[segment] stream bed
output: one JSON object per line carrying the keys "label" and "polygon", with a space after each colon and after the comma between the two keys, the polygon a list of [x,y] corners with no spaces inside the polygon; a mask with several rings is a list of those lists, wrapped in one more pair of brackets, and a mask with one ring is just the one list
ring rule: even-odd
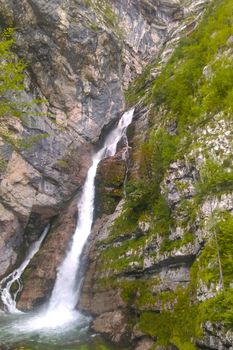
{"label": "stream bed", "polygon": [[83,318],[82,322],[78,322],[77,324],[71,324],[61,328],[52,329],[28,330],[28,326],[30,326],[30,322],[33,323],[37,315],[32,313],[28,314],[23,314],[13,315],[1,313],[0,316],[0,350],[128,350],[128,347],[118,347],[108,342],[99,335],[91,333],[88,329],[89,325],[88,319]]}

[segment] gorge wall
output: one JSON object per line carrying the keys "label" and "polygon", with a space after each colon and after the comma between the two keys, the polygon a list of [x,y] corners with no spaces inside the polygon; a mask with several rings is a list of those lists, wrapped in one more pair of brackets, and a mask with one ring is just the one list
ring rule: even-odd
{"label": "gorge wall", "polygon": [[14,132],[24,136],[47,133],[48,137],[41,139],[28,150],[15,152],[1,140],[1,153],[7,161],[7,167],[1,172],[0,195],[1,200],[0,211],[0,275],[4,276],[21,259],[28,244],[35,239],[47,222],[52,220],[52,227],[44,244],[23,275],[24,287],[18,302],[18,308],[30,309],[39,305],[49,298],[54,282],[57,267],[62,260],[75,227],[77,214],[76,204],[90,161],[91,153],[99,139],[127,107],[136,105],[135,119],[128,131],[130,151],[127,167],[122,158],[122,148],[115,157],[101,161],[97,175],[95,224],[85,252],[87,267],[79,305],[80,309],[94,316],[93,329],[106,335],[114,342],[131,342],[135,349],[231,349],[233,345],[232,327],[232,315],[228,310],[232,305],[232,245],[231,234],[233,226],[232,169],[232,84],[227,82],[232,75],[232,5],[230,0],[214,1],[199,29],[195,30],[209,1],[160,0],[156,1],[135,0],[129,1],[68,0],[64,1],[0,0],[1,23],[14,23],[17,54],[28,62],[23,98],[39,97],[45,100],[24,123],[14,123]]}
{"label": "gorge wall", "polygon": [[[185,26],[181,23],[186,22],[192,26],[204,6],[199,2],[183,4],[176,1],[152,3],[141,1],[125,2],[104,2],[98,7],[98,2],[88,1],[4,1],[0,2],[1,23],[5,26],[13,24],[15,28],[15,52],[28,63],[23,99],[39,98],[43,101],[24,122],[7,120],[7,128],[24,137],[37,136],[45,132],[48,136],[34,144],[27,150],[15,151],[1,140],[1,155],[8,163],[1,171],[1,182],[0,186],[1,208],[0,222],[1,232],[1,275],[7,274],[22,256],[26,245],[38,235],[47,221],[59,214],[68,201],[75,195],[82,184],[90,163],[92,145],[97,141],[103,127],[120,115],[125,107],[123,90],[163,46],[169,38],[172,46]],[[60,261],[54,247],[54,257],[50,260]],[[171,49],[167,43],[168,49],[162,54],[165,58]],[[76,215],[71,218],[75,225]]]}
{"label": "gorge wall", "polygon": [[2,0],[0,4],[1,22],[3,26],[13,25],[15,29],[15,50],[19,56],[24,58],[28,65],[25,81],[25,91],[21,97],[27,101],[33,98],[39,98],[43,101],[24,122],[6,120],[6,127],[16,135],[26,137],[47,134],[46,138],[41,139],[28,150],[22,150],[16,153],[1,139],[1,154],[8,163],[1,171],[0,195],[1,199],[1,275],[5,274],[16,262],[17,254],[24,240],[25,232],[38,232],[47,221],[59,213],[61,208],[75,194],[82,184],[90,163],[90,155],[93,144],[97,141],[103,127],[120,116],[125,107],[123,90],[161,48],[164,42],[179,26],[181,20],[195,13],[195,5],[185,12],[183,5],[176,1],[152,3],[141,1],[126,2],[116,1],[103,1],[101,6],[95,1],[19,1]]}
{"label": "gorge wall", "polygon": [[115,189],[119,189],[121,182],[120,174],[124,174],[116,157],[101,164],[97,178],[97,186],[105,189],[96,197],[97,218],[86,253],[89,258],[79,308],[96,316],[92,326],[95,331],[103,333],[116,342],[130,341],[138,349],[232,349],[233,344],[232,321],[232,243],[233,213],[232,141],[232,84],[228,81],[232,74],[232,4],[228,1],[216,1],[209,9],[200,25],[191,36],[182,41],[165,67],[161,70],[161,61],[153,62],[129,88],[126,95],[129,106],[137,104],[134,123],[128,133],[131,147],[127,182],[124,189],[126,196],[115,202],[116,210],[102,207],[103,197],[108,204],[115,198]]}

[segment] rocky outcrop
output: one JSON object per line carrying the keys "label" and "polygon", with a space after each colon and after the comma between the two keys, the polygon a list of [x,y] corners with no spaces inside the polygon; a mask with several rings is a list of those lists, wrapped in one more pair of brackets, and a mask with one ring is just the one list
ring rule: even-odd
{"label": "rocky outcrop", "polygon": [[111,225],[117,217],[122,208],[122,201],[121,201],[112,215],[103,215],[101,218],[97,219],[93,228],[92,233],[85,249],[84,254],[86,257],[86,264],[88,267],[85,272],[85,276],[79,301],[78,308],[88,313],[98,316],[103,313],[110,312],[125,306],[125,304],[120,295],[119,290],[114,289],[110,286],[106,286],[105,283],[99,283],[96,281],[100,281],[100,276],[98,268],[99,258],[102,248],[96,243],[108,237]]}
{"label": "rocky outcrop", "polygon": [[122,151],[117,153],[114,157],[107,158],[101,161],[98,168],[95,180],[96,193],[95,194],[95,217],[101,217],[103,213],[108,214],[112,214],[120,200],[123,196],[123,187],[126,174],[127,165],[124,159],[124,153],[128,150],[124,149]]}
{"label": "rocky outcrop", "polygon": [[[221,268],[218,237],[228,259],[230,255],[223,242],[230,242],[232,207],[232,163],[230,157],[232,153],[232,122],[223,106],[219,113],[204,109],[210,102],[219,86],[212,78],[212,69],[232,56],[231,37],[224,43],[208,65],[197,71],[198,81],[190,81],[192,68],[188,77],[193,95],[187,97],[186,114],[202,113],[199,122],[190,120],[188,115],[179,125],[180,112],[172,105],[179,91],[170,86],[172,101],[166,104],[163,89],[156,97],[161,103],[155,99],[156,82],[182,36],[189,36],[196,26],[208,1],[182,1],[170,0],[153,2],[141,0],[125,1],[94,1],[16,1],[3,1],[15,23],[18,53],[22,56],[24,51],[29,62],[26,94],[46,98],[41,107],[46,116],[31,117],[19,127],[19,133],[26,136],[46,132],[49,136],[19,154],[2,147],[7,155],[8,165],[2,176],[0,189],[3,233],[0,245],[5,251],[2,257],[2,275],[16,262],[17,256],[14,250],[30,240],[33,230],[39,231],[44,223],[56,216],[51,231],[38,255],[34,258],[23,276],[25,286],[20,296],[18,307],[25,310],[37,307],[49,298],[56,274],[56,270],[63,258],[76,223],[76,203],[78,195],[71,202],[65,204],[81,187],[89,164],[91,150],[105,126],[118,117],[125,107],[123,92],[137,75],[141,74],[145,65],[151,64],[127,92],[128,103],[137,103],[134,122],[130,130],[130,162],[126,165],[123,158],[124,150],[120,149],[118,154],[101,162],[96,176],[96,210],[93,231],[84,252],[87,266],[78,308],[94,317],[93,330],[104,334],[114,342],[129,341],[138,350],[154,347],[158,349],[199,348],[229,350],[232,346],[232,332],[214,319],[208,322],[212,315],[206,312],[216,307],[212,301],[226,293],[231,304],[232,277],[227,267],[227,277],[221,275]],[[173,81],[177,71],[182,73],[181,66],[185,61],[185,52],[176,54],[180,59],[165,77],[167,81]],[[191,108],[188,104],[193,97],[197,101],[213,82],[217,85],[198,106]],[[224,298],[215,302],[220,308],[226,309]],[[194,332],[202,326],[203,337]],[[126,172],[129,183],[124,192]],[[196,91],[205,80],[209,83]],[[204,317],[200,326],[197,317]]]}
{"label": "rocky outcrop", "polygon": [[40,250],[31,261],[30,264],[24,272],[22,278],[24,287],[21,293],[17,306],[19,309],[24,311],[33,309],[48,301],[52,291],[57,272],[57,269],[63,260],[70,241],[76,226],[78,212],[77,209],[77,203],[78,199],[76,195],[69,204],[68,203],[59,216],[53,223],[45,240]]}
{"label": "rocky outcrop", "polygon": [[117,342],[118,343],[122,340],[122,336],[125,335],[127,326],[126,317],[119,311],[115,311],[113,312],[109,312],[102,314],[99,318],[95,319],[92,325],[92,329],[96,332],[104,334],[108,336],[113,342]]}
{"label": "rocky outcrop", "polygon": [[[176,95],[171,93],[171,100],[162,99],[167,91],[159,90],[162,95],[154,95],[164,102],[157,106],[153,93],[157,87],[153,80],[161,74],[161,67],[170,51],[161,54],[159,63],[150,69],[150,73],[135,81],[132,102],[138,102],[130,140],[131,152],[128,187],[125,200],[121,201],[114,213],[110,215],[106,212],[96,221],[90,243],[90,249],[87,253],[89,260],[79,305],[80,310],[92,313],[100,320],[110,313],[117,311],[130,314],[130,321],[123,335],[131,334],[130,343],[135,345],[135,349],[145,348],[153,346],[157,349],[231,349],[233,345],[232,338],[232,328],[225,317],[232,299],[232,274],[228,270],[231,245],[228,240],[232,231],[232,153],[232,123],[229,112],[211,110],[208,116],[200,109],[199,121],[186,119],[187,125],[179,125],[180,111],[172,108]],[[198,85],[202,79],[210,79],[211,67],[232,59],[232,49],[229,44],[230,39],[226,36],[221,53],[217,50],[208,67],[199,76]],[[171,82],[170,90],[174,93],[172,82],[185,60],[185,54],[181,63],[175,55],[174,66],[169,65],[167,80]],[[103,299],[96,312],[93,300],[99,299],[107,292],[112,295],[112,299]],[[112,331],[102,328],[102,332],[111,335],[113,341]],[[115,308],[111,308],[114,301],[114,295],[117,295]],[[143,93],[148,95],[143,100]],[[187,26],[185,30],[194,28]],[[200,330],[195,333],[196,326]],[[199,96],[197,92],[192,97]]]}
{"label": "rocky outcrop", "polygon": [[[14,127],[7,125],[16,134],[27,138],[32,136],[37,138],[42,134],[48,135],[35,143],[27,150],[22,150],[17,155],[1,139],[0,152],[8,163],[5,171],[2,170],[0,190],[1,212],[2,246],[10,248],[0,252],[5,262],[0,275],[5,274],[15,263],[18,248],[23,241],[22,234],[26,230],[30,232],[34,231],[36,236],[40,230],[44,214],[47,220],[57,214],[64,204],[83,183],[90,160],[90,144],[97,141],[103,127],[111,120],[118,117],[125,107],[123,90],[136,75],[140,74],[144,66],[154,58],[168,38],[172,42],[181,27],[180,23],[189,18],[192,23],[195,14],[199,13],[199,7],[195,8],[196,1],[191,6],[175,1],[160,1],[156,4],[146,1],[104,1],[100,7],[96,1],[77,0],[64,2],[57,0],[53,2],[28,0],[19,1],[0,0],[0,14],[3,24],[13,23],[15,27],[15,50],[19,56],[24,58],[28,64],[25,81],[26,88],[21,98],[28,102],[31,98],[42,99],[42,103],[33,107],[33,111],[22,123],[13,121]],[[10,193],[7,187],[11,183],[10,175],[12,167],[20,172],[23,166],[24,175],[16,179]],[[12,231],[16,245],[8,242]],[[5,219],[8,215],[8,229],[6,229]]]}

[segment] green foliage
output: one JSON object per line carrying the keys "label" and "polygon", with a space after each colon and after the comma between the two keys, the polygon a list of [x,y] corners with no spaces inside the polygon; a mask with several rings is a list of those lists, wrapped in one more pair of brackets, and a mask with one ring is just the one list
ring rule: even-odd
{"label": "green foliage", "polygon": [[216,228],[215,227],[219,247],[220,251],[220,257],[222,265],[223,272],[224,284],[226,288],[231,288],[231,284],[233,281],[233,241],[232,237],[233,233],[233,218],[231,214],[227,212],[223,212],[222,215],[221,220],[217,223]]}
{"label": "green foliage", "polygon": [[85,0],[85,5],[94,9],[97,14],[100,15],[100,16],[106,25],[110,27],[117,27],[118,23],[118,19],[111,6],[111,5],[108,0]]}
{"label": "green foliage", "polygon": [[[233,78],[232,59],[226,56],[216,61],[216,54],[220,55],[228,47],[227,40],[233,33],[233,20],[231,14],[233,10],[233,5],[231,0],[217,1],[211,6],[199,28],[189,38],[183,39],[169,63],[164,69],[163,72],[153,85],[152,89],[152,93],[149,99],[154,102],[158,106],[165,105],[168,110],[173,113],[177,120],[179,130],[186,129],[193,122],[206,113],[216,113],[223,110],[227,112],[232,112],[232,104],[231,100],[233,85]],[[210,78],[203,76],[203,69],[208,65],[210,72]]]}
{"label": "green foliage", "polygon": [[222,58],[213,63],[211,67],[213,76],[208,80],[206,80],[201,89],[201,92],[203,97],[201,102],[203,107],[204,111],[212,111],[216,113],[220,111],[223,111],[231,113],[233,110],[232,98],[233,94],[233,85],[232,83],[233,79],[233,75],[232,58],[228,57],[222,57]]}
{"label": "green foliage", "polygon": [[219,322],[223,323],[224,322],[225,327],[228,329],[233,330],[233,289],[231,288],[221,292],[215,297],[207,300],[199,305],[199,319],[203,321],[202,322],[206,321]]}
{"label": "green foliage", "polygon": [[196,320],[195,316],[197,309],[196,305],[189,301],[192,299],[192,298],[187,291],[181,288],[176,290],[176,292],[170,292],[170,297],[173,301],[175,295],[176,299],[174,306],[174,309],[170,311],[166,309],[158,313],[158,312],[147,311],[142,313],[140,318],[139,325],[141,330],[147,334],[152,336],[156,336],[157,341],[156,344],[164,346],[175,345],[181,350],[188,350],[196,349],[192,342],[193,335],[197,335],[196,330]]}
{"label": "green foliage", "polygon": [[[193,224],[202,200],[209,196],[221,195],[233,191],[232,160],[227,158],[222,165],[213,159],[208,159],[200,171],[200,178],[196,187],[197,194],[191,199],[184,199],[175,210],[175,217],[182,217],[183,223],[176,221],[166,200],[161,193],[161,185],[170,163],[187,153],[187,147],[193,147],[192,141],[200,134],[193,135],[196,129],[210,121],[214,115],[222,111],[221,118],[231,118],[233,111],[233,81],[232,54],[228,40],[233,33],[233,2],[229,0],[215,0],[211,6],[200,26],[193,34],[183,40],[159,78],[153,82],[149,82],[153,65],[146,68],[143,75],[134,83],[127,93],[128,103],[134,103],[146,93],[146,103],[152,105],[154,118],[150,121],[161,127],[152,130],[147,141],[140,149],[140,180],[132,180],[128,183],[125,209],[112,228],[112,238],[134,233],[141,217],[145,216],[150,218],[151,227],[145,237],[125,242],[116,248],[108,247],[104,258],[111,261],[111,267],[117,266],[119,273],[124,272],[139,252],[143,251],[148,238],[158,235],[163,238],[160,252],[169,252],[194,241],[194,231],[197,227]],[[130,308],[135,308],[140,314],[139,326],[142,331],[151,336],[156,337],[158,345],[168,346],[173,344],[182,350],[195,350],[194,339],[202,335],[201,326],[206,320],[223,322],[229,329],[233,329],[233,294],[232,290],[233,276],[233,248],[232,243],[233,219],[230,213],[219,213],[217,223],[211,228],[206,228],[210,235],[191,269],[190,282],[186,289],[179,288],[172,292],[156,292],[152,281],[140,279],[132,280],[121,280],[122,297]],[[203,302],[198,301],[196,295],[201,282],[210,290],[213,297]],[[172,225],[186,229],[183,239],[174,241],[168,240]],[[224,290],[218,291],[220,276],[219,258],[222,266],[224,285]],[[169,134],[167,126],[171,120],[177,126],[176,135]],[[176,186],[181,193],[186,187],[178,179]],[[127,252],[133,250],[133,259],[127,257]],[[199,147],[196,141],[195,147]]]}
{"label": "green foliage", "polygon": [[162,253],[166,251],[167,252],[171,251],[174,249],[178,249],[182,247],[183,246],[187,245],[189,243],[193,243],[194,239],[194,235],[188,232],[189,233],[185,233],[183,238],[179,240],[176,240],[178,239],[172,241],[167,238],[165,238],[160,247],[160,252]]}
{"label": "green foliage", "polygon": [[[233,34],[233,19],[231,15],[233,11],[233,4],[231,0],[216,0],[209,8],[197,30],[190,36],[182,39],[169,62],[162,70],[162,74],[151,82],[150,74],[157,65],[157,62],[147,67],[142,75],[135,81],[130,89],[126,92],[126,97],[130,103],[135,103],[144,95],[145,101],[149,104],[153,103],[157,112],[161,106],[165,108],[167,118],[171,116],[176,120],[179,132],[182,133],[195,127],[194,123],[198,123],[203,120],[203,116],[223,111],[227,114],[233,112],[233,73],[231,53],[228,51],[231,44],[227,41]],[[208,67],[209,72],[207,78],[203,73],[204,67]]]}
{"label": "green foliage", "polygon": [[156,130],[152,130],[148,142],[142,145],[142,160],[141,167],[142,171],[146,174],[149,179],[150,180],[154,179],[155,182],[160,183],[169,164],[174,160],[176,156],[177,144],[178,141],[176,136],[170,134],[163,128],[161,128]]}
{"label": "green foliage", "polygon": [[[130,262],[139,264],[139,266],[142,265],[142,258],[139,252],[140,248],[144,246],[145,237],[137,237],[131,240],[126,240],[119,245],[115,247],[111,247],[103,251],[101,255],[102,259],[102,269],[104,270],[107,268],[122,272],[129,269]],[[128,254],[129,250],[132,253]]]}
{"label": "green foliage", "polygon": [[157,285],[158,285],[160,281],[158,277],[154,277],[150,278],[141,280],[137,280],[131,279],[120,281],[119,284],[121,291],[121,295],[124,301],[128,303],[128,305],[134,304],[134,307],[137,307],[138,310],[144,310],[151,306],[155,304],[158,300],[157,296],[153,294],[153,288]]}
{"label": "green foliage", "polygon": [[[197,274],[197,278],[205,283],[208,287],[212,284],[217,284],[220,280],[220,271],[217,252],[217,248],[219,251],[219,255],[222,268],[224,283],[225,288],[230,288],[231,284],[233,281],[233,242],[232,238],[233,228],[233,218],[231,214],[227,212],[218,213],[218,221],[213,226],[210,230],[214,233],[208,241],[203,249],[202,253],[194,265],[194,269],[196,265],[198,270]],[[216,248],[216,244],[218,245]]]}
{"label": "green foliage", "polygon": [[[154,219],[150,234],[158,233],[166,236],[169,232],[169,228],[172,223],[172,219],[170,213],[170,209],[165,199],[160,192],[160,183],[169,164],[175,158],[176,144],[176,137],[170,135],[163,129],[159,129],[158,131],[152,132],[149,141],[142,146],[141,153],[142,160],[141,165],[141,171],[143,175],[143,180],[133,181],[129,181],[126,187],[126,200],[123,212],[115,221],[111,229],[110,236],[105,243],[113,241],[115,237],[131,235],[135,232],[138,222],[143,215],[152,215]],[[115,248],[107,248],[103,254],[105,261],[117,259],[114,264],[114,268],[125,268],[129,262],[136,258],[125,259],[124,254],[121,260],[119,257],[129,249],[134,249],[144,245],[145,237],[138,237],[134,239],[126,242],[119,247]]]}
{"label": "green foliage", "polygon": [[156,200],[154,204],[154,209],[153,213],[154,215],[154,219],[152,228],[152,232],[160,235],[165,237],[169,234],[170,230],[170,228],[173,224],[173,220],[171,216],[171,210],[165,198],[160,194]]}
{"label": "green foliage", "polygon": [[23,70],[25,69],[25,65],[22,61],[18,60],[15,54],[11,50],[14,40],[12,39],[13,29],[5,29],[0,38],[0,96],[1,94],[0,103],[0,117],[12,116],[17,117],[21,117],[22,111],[18,108],[17,93],[18,91],[22,91],[24,88],[23,80],[24,78]]}
{"label": "green foliage", "polygon": [[163,222],[169,221],[170,212],[166,202],[160,192],[160,184],[170,162],[175,159],[176,151],[176,136],[169,135],[162,127],[159,130],[151,132],[148,142],[144,143],[141,147],[141,160],[140,169],[143,179],[128,183],[126,189],[126,196],[127,200],[126,207],[139,217],[144,212],[148,211],[156,215],[157,224],[163,220]]}
{"label": "green foliage", "polygon": [[201,198],[205,197],[207,195],[220,195],[223,193],[229,192],[233,190],[233,170],[232,166],[224,169],[223,165],[218,163],[212,159],[208,159],[202,168],[200,172],[200,180],[197,185],[198,196]]}
{"label": "green foliage", "polygon": [[[0,35],[0,136],[4,142],[11,145],[15,150],[19,150],[22,148],[28,148],[39,139],[48,135],[44,134],[38,135],[26,139],[22,139],[17,135],[9,130],[9,123],[14,124],[14,117],[23,120],[30,112],[32,115],[32,107],[43,101],[37,100],[33,100],[29,102],[24,102],[22,99],[22,92],[24,89],[24,71],[26,67],[25,63],[21,60],[13,53],[12,48],[15,42],[13,36],[14,31],[11,27],[3,31]],[[0,170],[3,171],[5,167],[6,161],[1,158],[0,161]]]}
{"label": "green foliage", "polygon": [[131,83],[128,89],[125,93],[125,98],[128,103],[128,104],[133,105],[137,103],[141,98],[143,98],[146,92],[146,88],[149,87],[150,89],[150,85],[148,82],[150,75],[152,69],[154,65],[147,65],[143,70],[142,74],[139,75],[132,84]]}

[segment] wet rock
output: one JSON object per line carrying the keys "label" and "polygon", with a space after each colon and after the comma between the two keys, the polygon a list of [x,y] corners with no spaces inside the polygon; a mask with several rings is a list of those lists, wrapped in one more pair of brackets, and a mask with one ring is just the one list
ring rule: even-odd
{"label": "wet rock", "polygon": [[17,250],[22,242],[22,232],[20,228],[20,224],[16,216],[12,212],[8,210],[0,203],[0,215],[1,219],[0,224],[0,233],[1,231],[0,238],[0,276],[3,276],[9,269],[13,267],[16,262],[17,256]]}
{"label": "wet rock", "polygon": [[198,340],[197,343],[198,348],[202,349],[225,350],[232,350],[233,346],[233,335],[231,331],[230,330],[226,333],[222,324],[221,323],[213,324],[210,322],[206,322],[204,325],[204,336],[202,340]]}
{"label": "wet rock", "polygon": [[90,237],[87,243],[86,248],[84,251],[84,256],[86,260],[86,268],[78,305],[78,309],[86,313],[94,315],[99,315],[105,312],[112,311],[125,306],[125,302],[122,300],[120,291],[112,286],[106,287],[104,283],[100,283],[100,280],[105,277],[105,271],[102,271],[99,265],[99,255],[102,249],[101,245],[97,245],[96,242],[100,242],[108,237],[109,233],[109,229],[116,218],[122,210],[123,202],[122,200],[118,205],[114,213],[110,215],[103,215],[101,219],[97,219],[94,226]]}
{"label": "wet rock", "polygon": [[114,157],[110,157],[105,159],[100,162],[97,171],[95,182],[96,189],[95,200],[95,216],[98,217],[102,216],[104,214],[112,214],[123,195],[123,186],[125,177],[126,169],[126,163],[123,157],[124,150],[117,153]]}
{"label": "wet rock", "polygon": [[125,315],[120,311],[116,311],[112,312],[104,313],[103,314],[95,319],[92,324],[92,328],[95,332],[99,332],[108,336],[112,341],[117,343],[120,342],[125,335],[127,330],[126,325],[127,324]]}
{"label": "wet rock", "polygon": [[[44,112],[45,117],[30,117],[20,132],[25,136],[36,135],[44,132],[49,135],[19,155],[8,155],[9,160],[8,169],[14,169],[5,173],[0,189],[3,202],[3,226],[10,221],[15,229],[23,230],[27,226],[27,234],[41,227],[41,222],[59,214],[39,253],[34,258],[24,274],[24,288],[19,298],[18,307],[24,310],[33,308],[48,300],[56,277],[56,270],[63,258],[76,223],[76,199],[60,214],[65,202],[82,186],[90,161],[91,144],[97,141],[104,126],[119,117],[125,106],[123,90],[135,76],[141,73],[144,66],[155,58],[159,61],[158,69],[152,72],[145,84],[145,91],[150,82],[159,75],[163,66],[169,59],[182,35],[190,33],[195,26],[207,1],[195,1],[161,0],[156,3],[145,0],[109,0],[117,25],[113,25],[105,19],[103,12],[81,0],[72,1],[18,0],[0,0],[10,10],[16,26],[17,53],[29,62],[28,70],[27,97],[39,97],[46,100],[38,110]],[[173,290],[178,286],[185,286],[189,278],[189,269],[200,249],[200,242],[194,242],[165,253],[160,252],[162,240],[159,234],[152,242],[147,237],[151,228],[147,220],[140,220],[139,227],[125,232],[111,243],[106,241],[111,231],[110,227],[122,210],[122,187],[126,170],[121,158],[103,160],[97,175],[97,219],[84,256],[88,264],[78,308],[97,317],[92,328],[109,336],[113,341],[118,342],[125,336],[127,329],[127,320],[124,315],[126,304],[122,299],[121,290],[113,285],[105,285],[103,281],[112,277],[132,279],[159,276],[158,286],[154,293]],[[194,184],[196,177],[196,168],[187,167],[185,161],[173,163],[166,175],[162,188],[171,208],[176,209],[183,198],[188,199],[195,194]],[[107,245],[120,246],[126,241],[143,236],[145,245],[125,251],[123,256],[131,261],[120,273],[112,268],[102,270],[100,255]],[[139,107],[131,131],[135,136],[129,145],[134,147],[132,153],[132,164],[128,177],[135,179],[140,179],[140,164],[137,145],[146,140],[149,127],[149,111]],[[139,342],[137,350],[147,349],[151,340],[144,338]],[[6,253],[4,271],[11,265],[14,252]],[[174,135],[176,126],[171,124],[167,130]],[[159,310],[163,305],[156,303],[149,308]],[[3,239],[2,251],[6,246],[7,234]],[[25,170],[18,170],[21,161]],[[169,238],[177,238],[177,229],[175,234]]]}
{"label": "wet rock", "polygon": [[135,350],[147,350],[151,349],[151,348],[154,344],[154,343],[153,339],[152,339],[148,337],[145,337],[143,338],[139,341],[134,349]]}
{"label": "wet rock", "polygon": [[[26,101],[36,98],[42,99],[43,103],[33,109],[33,114],[21,123],[15,121],[14,131],[24,137],[37,136],[44,134],[48,136],[36,142],[29,150],[21,150],[21,156],[11,156],[11,152],[4,143],[0,145],[11,168],[22,167],[21,161],[25,169],[24,173],[28,180],[18,179],[11,194],[9,172],[6,173],[0,186],[1,201],[14,216],[12,223],[19,222],[19,230],[23,231],[29,222],[28,232],[34,229],[37,235],[41,227],[42,217],[40,213],[52,207],[51,216],[55,215],[65,203],[83,183],[90,161],[90,144],[97,141],[104,126],[119,117],[125,107],[123,90],[136,75],[140,74],[144,66],[156,56],[166,41],[165,50],[169,45],[170,53],[175,44],[170,43],[182,28],[181,22],[192,13],[194,17],[200,10],[195,8],[196,0],[191,6],[178,1],[161,1],[156,4],[143,0],[135,0],[130,2],[110,0],[109,4],[113,22],[109,21],[107,14],[83,0],[70,0],[63,2],[59,0],[48,2],[41,0],[0,0],[0,14],[7,26],[7,20],[15,26],[16,51],[19,56],[24,58],[28,64],[25,82],[26,89],[21,98]],[[115,191],[110,203],[109,208],[113,208],[120,198],[119,190]],[[35,226],[31,223],[36,216]],[[144,125],[148,121],[144,118]]]}
{"label": "wet rock", "polygon": [[66,252],[69,247],[70,240],[75,230],[77,219],[77,203],[78,199],[77,195],[63,210],[61,215],[55,220],[39,252],[35,255],[30,264],[22,275],[23,285],[24,286],[16,306],[21,310],[30,310],[39,306],[49,300],[54,284],[58,268],[64,258]]}

